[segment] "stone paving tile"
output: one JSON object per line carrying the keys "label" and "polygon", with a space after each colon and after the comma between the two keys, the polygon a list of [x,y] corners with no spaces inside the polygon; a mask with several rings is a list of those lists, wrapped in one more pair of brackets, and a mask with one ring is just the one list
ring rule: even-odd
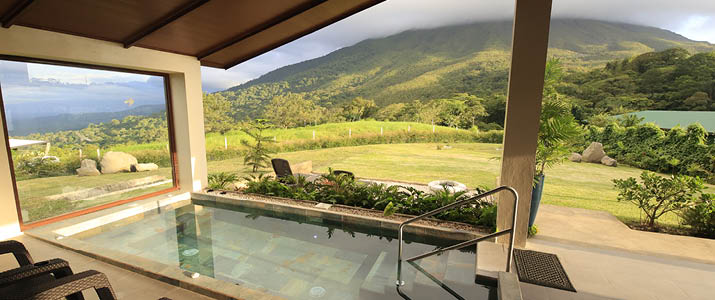
{"label": "stone paving tile", "polygon": [[[113,288],[119,299],[157,299],[161,297],[169,297],[176,300],[183,299],[211,299],[211,298],[155,280],[121,268],[105,263],[90,258],[71,251],[59,248],[33,238],[26,236],[20,236],[14,239],[25,244],[31,254],[36,261],[40,261],[52,258],[61,258],[67,260],[75,272],[79,272],[92,269],[104,273],[108,277]],[[5,256],[0,258],[0,270],[4,270],[12,268],[16,266],[15,262]],[[87,294],[86,299],[97,299],[95,295]]]}
{"label": "stone paving tile", "polygon": [[529,240],[526,248],[557,254],[577,291],[592,295],[618,299],[715,299],[715,265],[698,263],[691,261],[649,256],[625,251],[606,250],[562,243],[540,240]]}

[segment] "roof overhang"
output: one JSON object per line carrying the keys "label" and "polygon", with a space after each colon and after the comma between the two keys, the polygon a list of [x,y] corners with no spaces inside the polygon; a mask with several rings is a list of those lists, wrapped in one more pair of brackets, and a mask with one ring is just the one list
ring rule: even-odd
{"label": "roof overhang", "polygon": [[5,29],[17,25],[118,43],[127,48],[134,46],[197,57],[203,66],[227,69],[306,35],[379,3],[385,0],[272,0],[250,1],[226,0],[128,0],[118,1],[72,0],[59,1],[45,0],[0,0],[0,22]]}
{"label": "roof overhang", "polygon": [[26,147],[34,145],[46,144],[49,142],[45,141],[33,140],[13,139],[8,139],[9,141],[9,146],[11,149],[15,149],[23,147]]}

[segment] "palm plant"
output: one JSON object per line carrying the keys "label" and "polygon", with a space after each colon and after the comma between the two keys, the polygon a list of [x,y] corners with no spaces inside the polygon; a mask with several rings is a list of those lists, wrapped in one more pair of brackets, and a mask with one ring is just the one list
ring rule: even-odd
{"label": "palm plant", "polygon": [[563,161],[569,152],[568,143],[580,133],[580,128],[570,111],[569,107],[561,102],[552,101],[548,101],[543,104],[539,129],[536,157],[536,170],[535,175],[544,175],[544,170],[557,164]]}
{"label": "palm plant", "polygon": [[211,189],[227,189],[228,185],[240,179],[236,173],[224,172],[219,172],[215,173],[208,174],[208,187]]}

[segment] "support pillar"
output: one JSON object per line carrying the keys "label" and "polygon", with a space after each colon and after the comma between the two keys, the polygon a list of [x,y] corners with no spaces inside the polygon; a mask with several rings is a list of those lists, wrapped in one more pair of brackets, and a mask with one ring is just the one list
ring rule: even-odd
{"label": "support pillar", "polygon": [[[504,149],[501,164],[500,184],[510,186],[516,189],[520,198],[517,216],[517,226],[515,232],[515,246],[524,247],[526,243],[534,169],[537,140],[545,71],[552,0],[516,0],[516,5],[513,28],[512,57],[507,96],[505,126],[503,144]],[[499,193],[498,202],[497,226],[499,230],[511,228],[514,197],[507,193]],[[504,243],[508,242],[510,236],[501,236],[498,241]]]}

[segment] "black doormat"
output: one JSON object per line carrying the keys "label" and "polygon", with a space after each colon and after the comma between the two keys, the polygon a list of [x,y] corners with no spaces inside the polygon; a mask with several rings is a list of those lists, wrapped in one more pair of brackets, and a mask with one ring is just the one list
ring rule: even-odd
{"label": "black doormat", "polygon": [[514,249],[514,260],[518,276],[520,281],[537,285],[576,292],[557,256],[553,254],[529,250]]}

